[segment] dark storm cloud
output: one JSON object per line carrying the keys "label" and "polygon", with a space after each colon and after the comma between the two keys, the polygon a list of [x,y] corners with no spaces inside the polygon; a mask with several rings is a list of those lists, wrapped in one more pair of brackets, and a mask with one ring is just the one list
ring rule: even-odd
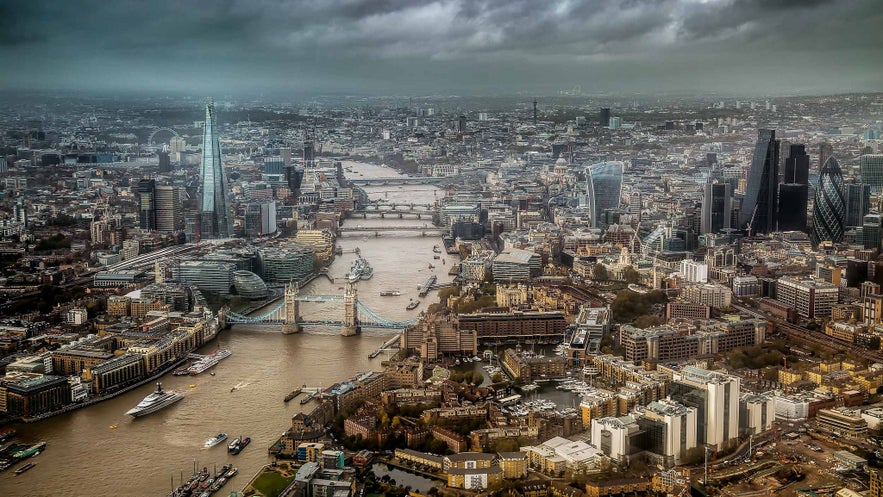
{"label": "dark storm cloud", "polygon": [[259,0],[63,1],[0,1],[0,59],[16,62],[0,76],[2,87],[22,87],[221,91],[394,91],[559,89],[581,84],[586,89],[644,91],[701,89],[744,92],[836,91],[880,89],[882,83],[883,11],[878,0],[437,0],[338,0],[304,1]]}

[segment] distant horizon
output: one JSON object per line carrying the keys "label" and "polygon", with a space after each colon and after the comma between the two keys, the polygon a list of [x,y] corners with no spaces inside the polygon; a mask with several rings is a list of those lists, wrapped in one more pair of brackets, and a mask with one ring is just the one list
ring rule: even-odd
{"label": "distant horizon", "polygon": [[626,2],[591,0],[327,0],[322,2],[266,0],[118,1],[85,0],[0,3],[0,56],[10,66],[0,74],[0,88],[33,91],[155,92],[244,95],[468,95],[555,94],[579,87],[584,94],[648,95],[701,93],[753,97],[877,92],[883,90],[883,11],[878,0],[633,0]]}

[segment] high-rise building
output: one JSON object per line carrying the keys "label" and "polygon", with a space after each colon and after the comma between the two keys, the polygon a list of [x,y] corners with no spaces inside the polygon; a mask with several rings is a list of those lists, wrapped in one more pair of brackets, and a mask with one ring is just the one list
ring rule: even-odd
{"label": "high-rise building", "polygon": [[711,371],[692,366],[686,366],[673,375],[673,381],[670,388],[670,398],[685,406],[695,408],[697,412],[697,428],[696,440],[698,444],[717,445],[739,437],[739,418],[740,378],[715,371]]}
{"label": "high-rise building", "polygon": [[158,173],[166,173],[171,172],[171,160],[169,152],[165,151],[160,151],[158,154]]}
{"label": "high-rise building", "polygon": [[860,157],[860,169],[861,179],[863,183],[870,185],[872,192],[877,193],[883,190],[883,154],[867,154]]}
{"label": "high-rise building", "polygon": [[844,184],[839,164],[835,157],[830,157],[823,167],[819,178],[819,182],[815,195],[813,210],[813,242],[817,244],[822,241],[831,241],[835,243],[842,241],[844,233],[844,221],[846,213],[846,205],[844,197]]}
{"label": "high-rise building", "polygon": [[264,160],[263,170],[264,174],[283,174],[284,170],[284,159],[281,157],[269,157]]}
{"label": "high-rise building", "polygon": [[256,237],[270,234],[275,232],[277,228],[276,223],[276,206],[274,201],[267,201],[265,202],[257,202],[249,203],[246,207],[244,228],[247,237]]}
{"label": "high-rise building", "polygon": [[23,228],[27,229],[29,223],[27,210],[23,196],[19,196],[16,201],[13,207],[14,213],[13,211],[14,220]]}
{"label": "high-rise building", "polygon": [[601,108],[599,114],[599,125],[602,127],[608,127],[610,124],[611,111],[610,108]]}
{"label": "high-rise building", "polygon": [[869,213],[870,199],[870,185],[859,182],[857,183],[849,183],[845,185],[845,199],[846,207],[845,226],[850,227],[860,226],[863,222],[863,217]]}
{"label": "high-rise building", "polygon": [[154,194],[156,186],[155,180],[149,179],[141,179],[138,183],[136,188],[139,207],[139,225],[142,230],[153,231],[156,229],[156,210]]}
{"label": "high-rise building", "polygon": [[181,230],[183,226],[184,214],[183,216],[182,204],[185,193],[183,187],[168,185],[157,185],[154,192],[156,228],[157,232],[169,233]]}
{"label": "high-rise building", "polygon": [[590,166],[587,170],[587,198],[593,227],[600,227],[603,223],[605,210],[612,210],[618,208],[620,201],[623,172],[623,162],[605,162]]}
{"label": "high-rise building", "polygon": [[768,129],[759,129],[758,138],[749,172],[748,181],[740,213],[740,224],[748,227],[750,233],[769,233],[775,230],[775,222],[777,213],[778,189],[778,167],[779,145],[775,137],[775,131]]}
{"label": "high-rise building", "polygon": [[833,147],[830,143],[824,142],[819,144],[819,171],[820,171],[829,158],[833,155]]}
{"label": "high-rise building", "polygon": [[214,102],[210,99],[206,105],[206,112],[204,124],[202,160],[198,197],[199,237],[204,239],[227,238],[233,236],[233,231],[226,180],[222,163]]}
{"label": "high-rise building", "polygon": [[790,144],[788,154],[784,161],[784,174],[783,183],[788,184],[808,184],[809,172],[809,164],[810,160],[805,151],[805,146],[801,144]]}
{"label": "high-rise building", "polygon": [[863,225],[862,235],[863,245],[865,249],[881,249],[881,237],[883,237],[883,217],[879,214],[869,214],[864,216],[863,221]]}
{"label": "high-rise building", "polygon": [[730,184],[717,182],[709,178],[705,185],[702,204],[700,234],[718,233],[721,229],[731,228],[732,206],[732,189]]}
{"label": "high-rise building", "polygon": [[806,231],[807,225],[808,184],[801,184],[788,183],[778,185],[778,197],[779,213],[777,221],[777,231]]}

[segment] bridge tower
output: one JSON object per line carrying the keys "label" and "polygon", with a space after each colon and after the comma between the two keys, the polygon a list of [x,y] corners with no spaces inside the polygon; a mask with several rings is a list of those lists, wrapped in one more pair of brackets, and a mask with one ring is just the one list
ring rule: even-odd
{"label": "bridge tower", "polygon": [[298,294],[299,284],[296,282],[291,282],[286,286],[284,296],[284,317],[281,329],[283,334],[292,334],[301,331],[301,327],[298,323],[299,319],[299,304],[296,299]]}
{"label": "bridge tower", "polygon": [[357,291],[353,283],[348,282],[345,290],[343,303],[344,309],[344,320],[341,329],[341,336],[353,336],[359,332],[359,328],[357,320]]}

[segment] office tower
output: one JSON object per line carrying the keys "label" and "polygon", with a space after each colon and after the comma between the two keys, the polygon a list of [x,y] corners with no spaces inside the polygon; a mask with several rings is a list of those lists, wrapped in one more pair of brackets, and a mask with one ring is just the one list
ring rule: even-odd
{"label": "office tower", "polygon": [[155,213],[156,208],[155,204],[154,193],[156,187],[154,179],[141,179],[138,183],[136,188],[139,207],[139,225],[142,230],[152,231],[156,229],[156,222]]}
{"label": "office tower", "polygon": [[608,127],[610,124],[611,111],[610,108],[601,108],[599,114],[599,125],[602,127]]}
{"label": "office tower", "polygon": [[210,98],[206,105],[202,149],[202,159],[198,197],[198,216],[199,238],[206,239],[227,238],[233,236],[233,231],[226,180],[222,163],[214,102]]}
{"label": "office tower", "polygon": [[693,366],[686,366],[673,375],[673,381],[670,388],[670,398],[684,406],[696,408],[697,414],[697,443],[715,445],[735,439],[739,436],[739,418],[740,378],[719,372],[706,370]]}
{"label": "office tower", "polygon": [[464,133],[466,132],[466,128],[467,120],[465,116],[461,114],[458,118],[457,125],[457,131],[460,133]]}
{"label": "office tower", "polygon": [[166,173],[171,172],[171,160],[169,152],[165,151],[158,152],[158,173]]}
{"label": "office tower", "polygon": [[777,220],[777,231],[805,231],[807,227],[808,184],[782,184],[777,187],[779,188],[778,196],[779,214]]}
{"label": "office tower", "polygon": [[609,128],[612,129],[620,129],[622,124],[621,119],[621,118],[617,116],[614,116],[609,118]]}
{"label": "office tower", "polygon": [[870,199],[870,185],[860,182],[858,183],[849,183],[845,185],[845,199],[846,207],[845,226],[850,227],[861,226],[864,216],[869,213]]}
{"label": "office tower", "polygon": [[730,184],[717,182],[709,178],[705,184],[702,205],[700,230],[702,234],[717,233],[726,228],[731,228],[732,206],[732,190]]}
{"label": "office tower", "polygon": [[283,157],[269,157],[264,160],[263,170],[264,174],[272,174],[276,175],[279,174],[283,174],[284,166],[285,165]]}
{"label": "office tower", "polygon": [[833,157],[829,157],[820,174],[818,186],[816,190],[813,209],[813,243],[817,244],[822,241],[831,241],[835,243],[842,241],[844,230],[844,222],[846,206],[843,192],[844,185],[838,161]]}
{"label": "office tower", "polygon": [[788,184],[808,184],[809,172],[809,157],[805,151],[805,146],[801,144],[790,144],[788,153],[784,160],[784,176],[783,183]]}
{"label": "office tower", "polygon": [[867,154],[860,157],[860,169],[861,179],[863,183],[870,185],[871,191],[877,193],[883,190],[883,154]]}
{"label": "office tower", "polygon": [[182,187],[167,185],[157,185],[154,191],[156,230],[163,233],[170,233],[183,229],[183,215],[182,204],[184,196],[184,191]]}
{"label": "office tower", "polygon": [[277,228],[276,223],[276,206],[274,201],[267,201],[265,202],[255,202],[249,203],[246,207],[244,228],[246,237],[256,237],[270,234],[275,232]]}
{"label": "office tower", "polygon": [[717,157],[717,153],[711,152],[707,153],[706,154],[706,166],[710,168],[714,167],[714,165],[718,163]]}
{"label": "office tower", "polygon": [[829,158],[833,155],[833,146],[829,143],[826,142],[819,145],[819,171],[820,171]]}
{"label": "office tower", "polygon": [[863,225],[862,235],[863,245],[865,249],[875,249],[879,250],[881,247],[881,237],[883,237],[883,217],[879,214],[869,214],[864,216],[863,221]]}
{"label": "office tower", "polygon": [[533,103],[533,124],[536,125],[537,123],[537,102],[534,98],[532,105]]}
{"label": "office tower", "polygon": [[590,166],[587,170],[587,198],[593,227],[602,227],[605,210],[616,210],[619,206],[622,186],[623,166],[622,162],[605,162]]}
{"label": "office tower", "polygon": [[759,233],[769,233],[774,231],[778,197],[777,193],[779,144],[775,137],[775,130],[759,129],[758,138],[749,172],[748,182],[745,193],[741,210],[740,224],[747,227],[750,234]]}

